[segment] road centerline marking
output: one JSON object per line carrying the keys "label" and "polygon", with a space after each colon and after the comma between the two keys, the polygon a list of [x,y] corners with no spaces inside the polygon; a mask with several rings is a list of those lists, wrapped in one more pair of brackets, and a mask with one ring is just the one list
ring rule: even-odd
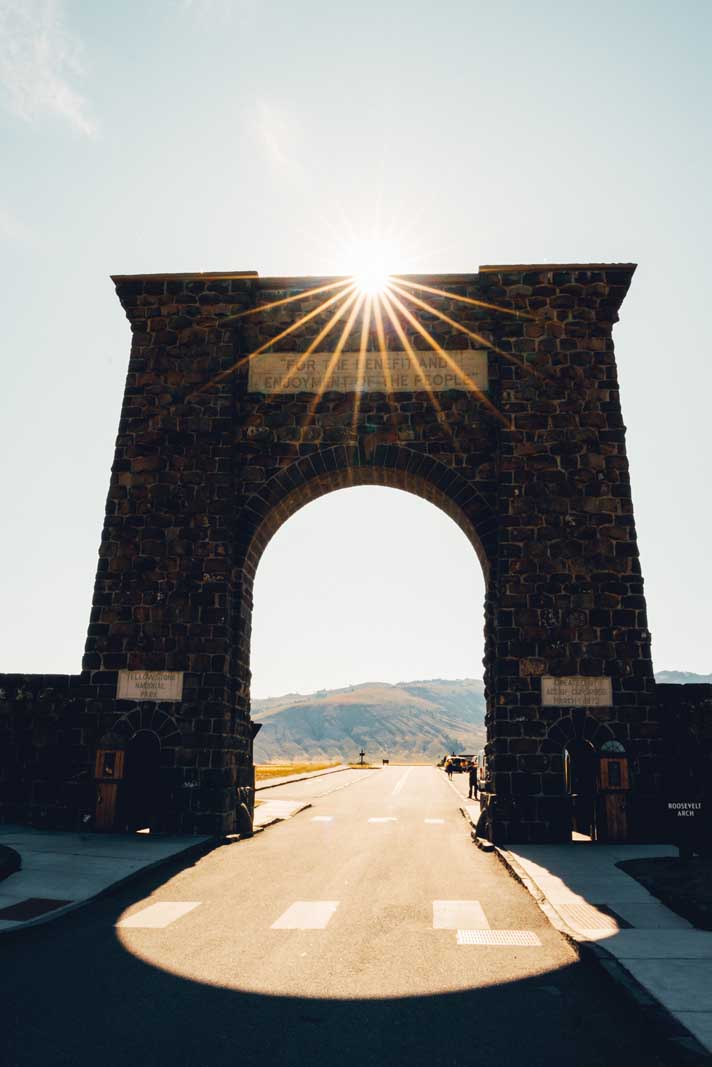
{"label": "road centerline marking", "polygon": [[290,929],[294,930],[319,929],[325,929],[339,905],[339,901],[296,901],[271,925],[271,929]]}
{"label": "road centerline marking", "polygon": [[330,815],[317,815],[312,817],[310,821],[315,822],[328,823],[334,821],[334,816]]}
{"label": "road centerline marking", "polygon": [[391,816],[386,817],[370,817],[368,820],[369,823],[380,824],[398,821],[397,817]]}
{"label": "road centerline marking", "polygon": [[411,772],[413,768],[408,768],[400,778],[394,787],[392,791],[392,795],[395,796],[399,794]]}
{"label": "road centerline marking", "polygon": [[201,902],[197,901],[174,902],[162,901],[147,906],[130,916],[116,923],[116,927],[142,929],[158,929],[167,927],[181,917],[199,906]]}
{"label": "road centerline marking", "polygon": [[433,905],[433,929],[489,929],[489,923],[479,901],[473,900],[434,900]]}

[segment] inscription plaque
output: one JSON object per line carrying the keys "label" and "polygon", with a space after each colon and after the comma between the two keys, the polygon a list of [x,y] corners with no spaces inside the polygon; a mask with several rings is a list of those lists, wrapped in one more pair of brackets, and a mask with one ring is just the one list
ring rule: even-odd
{"label": "inscription plaque", "polygon": [[328,368],[334,352],[314,352],[300,362],[300,354],[292,352],[265,353],[250,361],[248,391],[269,394],[315,393],[321,390],[340,392],[415,392],[428,388],[434,391],[453,390],[470,390],[473,384],[483,392],[488,388],[487,349],[468,349],[464,350],[447,350],[447,359],[431,350],[416,352],[419,369],[406,351],[389,351],[385,353],[385,368],[382,353],[367,351],[362,362],[358,351],[343,351],[329,374]]}
{"label": "inscription plaque", "polygon": [[552,706],[607,707],[612,705],[612,683],[610,677],[566,676],[560,677],[542,676],[541,683],[542,706]]}
{"label": "inscription plaque", "polygon": [[117,685],[117,699],[135,700],[178,701],[182,700],[183,682],[183,672],[140,671],[120,670]]}

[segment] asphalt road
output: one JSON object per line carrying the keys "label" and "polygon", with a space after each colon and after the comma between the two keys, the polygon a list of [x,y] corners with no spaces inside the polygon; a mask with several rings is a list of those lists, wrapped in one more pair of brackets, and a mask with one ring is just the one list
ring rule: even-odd
{"label": "asphalt road", "polygon": [[60,921],[3,938],[0,948],[0,1060],[5,1067],[150,1064],[177,1067],[277,1065],[479,1065],[662,1065],[671,1063],[616,988],[578,957],[494,856],[474,849],[453,788],[436,768],[396,768],[348,772],[266,790],[261,796],[312,801],[312,807],[248,841],[221,846],[188,868],[163,870]]}

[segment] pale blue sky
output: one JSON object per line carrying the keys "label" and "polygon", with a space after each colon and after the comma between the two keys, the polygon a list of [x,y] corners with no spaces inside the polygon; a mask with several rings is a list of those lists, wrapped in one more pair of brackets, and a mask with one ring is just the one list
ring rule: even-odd
{"label": "pale blue sky", "polygon": [[[708,296],[712,4],[705,2],[516,2],[363,0],[359,3],[202,0],[106,3],[0,0],[0,288],[3,310],[0,476],[3,509],[0,586],[0,670],[72,672],[79,669],[129,344],[128,330],[108,273],[257,269],[262,275],[348,272],[351,240],[384,232],[395,246],[394,271],[475,271],[481,263],[636,261],[640,265],[615,335],[656,669],[712,670],[709,636],[711,495],[709,491],[710,344],[705,326]],[[419,538],[427,505],[393,498],[386,522],[381,493],[353,491],[312,505],[286,525],[262,562],[256,620],[255,691],[260,694],[380,677],[479,673],[481,657],[481,576],[477,573],[474,637],[463,641],[456,590],[443,583],[439,625],[453,624],[448,639],[423,646],[420,670],[413,672],[414,613],[408,608],[390,637],[390,673],[373,651],[343,659],[340,584],[375,524],[388,536]],[[265,622],[282,611],[278,568],[324,536],[339,538],[343,571],[315,602],[313,619],[333,621],[299,654],[264,655]],[[402,605],[410,584],[387,566],[377,583],[385,605]],[[352,597],[353,633],[367,633],[374,617],[372,598]],[[416,549],[426,584],[439,582],[439,563]],[[317,551],[293,603],[312,597]],[[436,516],[457,543],[467,544],[455,526]],[[298,614],[302,630],[317,624]]]}

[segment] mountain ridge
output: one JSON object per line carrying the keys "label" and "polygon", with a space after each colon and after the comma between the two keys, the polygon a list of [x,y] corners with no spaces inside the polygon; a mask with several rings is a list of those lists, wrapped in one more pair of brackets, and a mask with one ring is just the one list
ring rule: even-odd
{"label": "mountain ridge", "polygon": [[[453,679],[434,678],[391,683],[370,681],[330,690],[321,689],[309,694],[294,693],[252,700],[252,717],[263,725],[255,740],[255,760],[259,763],[283,760],[355,760],[362,747],[370,758],[437,760],[447,751],[476,751],[484,745],[486,737],[484,723],[484,682],[476,678]],[[662,683],[685,684],[712,683],[712,676],[680,671],[660,671],[655,678]]]}
{"label": "mountain ridge", "polygon": [[367,682],[334,690],[318,690],[311,694],[296,694],[252,700],[252,715],[263,726],[255,741],[255,761],[262,762],[283,759],[331,759],[354,760],[363,747],[371,759],[437,759],[446,751],[474,751],[484,743],[484,685],[479,679],[419,679],[400,683]]}
{"label": "mountain ridge", "polygon": [[712,683],[712,674],[707,674],[703,675],[684,671],[669,670],[665,671],[656,672],[655,677],[657,682],[661,683],[684,684],[708,684]]}

